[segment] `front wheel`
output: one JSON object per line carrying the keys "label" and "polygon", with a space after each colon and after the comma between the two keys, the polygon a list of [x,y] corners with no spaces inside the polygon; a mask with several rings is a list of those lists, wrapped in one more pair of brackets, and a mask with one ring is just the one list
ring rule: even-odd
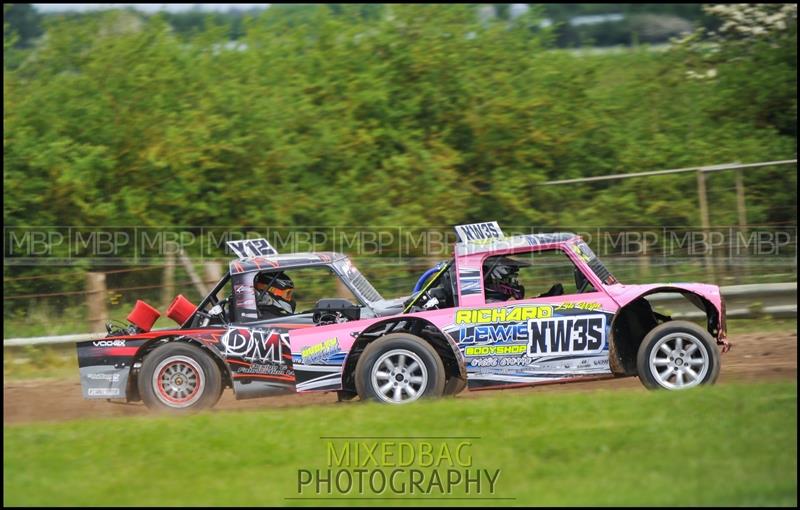
{"label": "front wheel", "polygon": [[384,336],[368,345],[359,358],[356,368],[356,387],[361,400],[371,400],[393,404],[404,404],[423,398],[440,397],[443,393],[446,377],[443,363],[435,349],[423,339],[406,333],[396,333]]}
{"label": "front wheel", "polygon": [[210,408],[219,400],[223,389],[220,370],[215,361],[198,347],[183,342],[171,342],[158,347],[146,355],[143,361],[138,380],[139,391],[143,401],[148,408],[155,410],[179,412],[195,411]]}
{"label": "front wheel", "polygon": [[637,368],[640,380],[646,388],[653,389],[683,390],[704,384],[713,384],[718,379],[720,368],[720,357],[714,341],[709,333],[694,323],[683,321],[669,321],[656,327],[645,336],[638,351]]}

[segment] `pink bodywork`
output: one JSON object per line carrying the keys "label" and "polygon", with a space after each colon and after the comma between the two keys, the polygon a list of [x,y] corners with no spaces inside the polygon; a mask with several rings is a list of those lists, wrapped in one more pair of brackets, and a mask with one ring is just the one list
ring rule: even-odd
{"label": "pink bodywork", "polygon": [[[720,326],[717,340],[723,347],[722,352],[727,351],[728,344],[725,339],[724,310],[719,288],[713,285],[689,283],[670,284],[624,285],[619,283],[609,284],[602,283],[588,265],[571,247],[582,240],[578,235],[565,241],[528,245],[509,245],[491,249],[481,250],[475,253],[460,254],[455,250],[454,262],[457,276],[464,270],[479,271],[481,292],[463,295],[461,277],[457,277],[458,307],[374,318],[291,331],[289,335],[292,354],[296,355],[306,348],[333,338],[337,339],[340,350],[346,353],[350,351],[359,334],[374,324],[392,321],[400,317],[425,319],[440,329],[451,341],[451,346],[457,346],[457,341],[444,330],[453,324],[456,311],[465,308],[487,308],[529,304],[544,305],[591,302],[600,304],[600,311],[615,314],[622,307],[642,296],[656,290],[678,292],[683,291],[701,296],[712,304],[717,311]],[[557,249],[565,253],[590,281],[596,291],[578,294],[531,298],[510,302],[486,303],[483,291],[483,260],[494,255],[507,255]],[[340,375],[345,370],[348,360],[341,367]]]}

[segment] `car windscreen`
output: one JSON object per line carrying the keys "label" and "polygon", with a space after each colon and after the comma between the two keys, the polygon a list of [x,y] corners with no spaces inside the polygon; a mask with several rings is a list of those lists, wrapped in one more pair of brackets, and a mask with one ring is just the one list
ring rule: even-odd
{"label": "car windscreen", "polygon": [[590,248],[584,241],[579,241],[573,245],[573,249],[587,264],[596,276],[600,279],[603,284],[609,285],[617,283],[619,282],[602,263]]}
{"label": "car windscreen", "polygon": [[375,302],[383,299],[376,289],[369,282],[358,270],[349,259],[346,258],[336,262],[337,268],[341,274],[345,276],[360,294],[365,299],[369,302]]}

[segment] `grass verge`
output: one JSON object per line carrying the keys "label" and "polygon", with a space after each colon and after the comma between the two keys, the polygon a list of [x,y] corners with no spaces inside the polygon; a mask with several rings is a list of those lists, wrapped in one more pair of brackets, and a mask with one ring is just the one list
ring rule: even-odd
{"label": "grass verge", "polygon": [[[747,385],[732,384],[673,393],[624,390],[569,394],[499,393],[491,398],[443,400],[396,407],[355,404],[243,412],[215,412],[186,417],[138,417],[4,427],[4,505],[417,505],[701,505],[796,505],[797,383],[766,383]],[[436,470],[445,478],[447,469],[500,471],[492,494],[485,482],[479,495],[463,486],[395,499],[341,499],[345,497],[398,497],[390,488],[381,493],[329,493],[311,486],[298,489],[299,470],[332,470],[329,447],[340,453],[346,443],[363,454],[355,464],[372,472],[378,468],[362,450],[377,444],[377,452],[402,439],[326,439],[322,436],[477,437],[473,439],[406,439],[413,451],[426,441],[439,453],[446,443],[451,452],[464,440],[471,444],[454,466],[444,461],[436,468],[419,469],[428,480]],[[376,455],[382,472],[389,473],[401,462],[396,448],[391,445],[389,462]],[[401,469],[419,468],[423,459],[418,453],[413,464]],[[323,497],[327,499],[286,499],[299,497]]]}

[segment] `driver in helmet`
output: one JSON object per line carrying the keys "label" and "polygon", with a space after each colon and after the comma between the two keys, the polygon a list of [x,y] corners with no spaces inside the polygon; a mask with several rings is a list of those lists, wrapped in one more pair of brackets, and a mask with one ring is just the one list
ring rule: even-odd
{"label": "driver in helmet", "polygon": [[269,318],[288,315],[292,315],[295,311],[296,303],[293,296],[294,286],[293,281],[283,272],[273,274],[265,273],[260,273],[256,278],[254,282],[254,287],[258,312],[260,317],[265,318]]}
{"label": "driver in helmet", "polygon": [[519,300],[524,298],[524,287],[518,282],[519,267],[526,267],[531,265],[529,263],[512,259],[507,257],[493,257],[488,259],[484,267],[484,285],[486,302],[499,302],[513,300]]}

